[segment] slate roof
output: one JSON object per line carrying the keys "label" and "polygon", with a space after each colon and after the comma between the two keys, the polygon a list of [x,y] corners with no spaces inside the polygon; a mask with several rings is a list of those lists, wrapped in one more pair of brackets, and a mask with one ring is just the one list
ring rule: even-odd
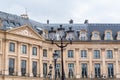
{"label": "slate roof", "polygon": [[89,38],[90,40],[90,35],[91,35],[94,30],[95,32],[95,30],[99,32],[101,37],[101,40],[104,40],[104,36],[105,30],[111,30],[112,32],[113,39],[116,40],[117,32],[120,31],[120,24],[101,24],[97,23],[99,24],[88,24],[88,30]]}
{"label": "slate roof", "polygon": [[24,18],[20,16],[15,15],[3,12],[0,11],[0,18],[2,19],[3,25],[4,26],[0,27],[0,29],[5,30],[12,28],[21,26],[25,24],[28,24],[29,25],[38,32],[40,31],[47,30],[47,31],[51,29],[52,26],[55,30],[56,29],[61,25],[66,29],[64,30],[68,30],[70,26],[71,28],[72,26],[72,28],[75,32],[76,40],[78,40],[77,36],[78,34],[77,32],[83,29],[84,29],[86,30],[88,34],[87,33],[88,39],[89,40],[91,40],[91,36],[93,31],[99,31],[100,33],[101,39],[104,40],[103,37],[104,39],[104,34],[105,30],[111,30],[113,34],[112,33],[114,40],[116,40],[116,36],[118,31],[120,31],[120,24],[111,24],[113,23],[108,24],[102,23],[104,24],[100,23],[102,24],[98,23],[90,23],[84,24],[86,23],[82,24],[46,24],[42,23],[29,19]]}
{"label": "slate roof", "polygon": [[3,12],[0,11],[0,18],[2,19],[3,25],[1,28],[1,29],[6,30],[10,28],[18,27],[23,25],[27,24],[33,27],[37,27],[44,28],[40,25],[42,24],[38,22],[33,20],[24,18],[20,16],[15,15]]}

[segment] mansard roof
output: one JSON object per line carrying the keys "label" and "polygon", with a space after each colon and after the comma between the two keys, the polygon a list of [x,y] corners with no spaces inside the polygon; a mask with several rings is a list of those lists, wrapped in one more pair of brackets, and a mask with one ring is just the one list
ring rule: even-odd
{"label": "mansard roof", "polygon": [[2,25],[1,29],[6,30],[10,28],[13,28],[21,26],[27,24],[33,27],[36,27],[45,28],[40,25],[42,24],[38,22],[33,20],[24,18],[20,16],[15,15],[3,12],[0,11],[0,19],[2,19],[2,21],[3,27]]}
{"label": "mansard roof", "polygon": [[46,24],[35,21],[28,18],[24,18],[20,16],[15,15],[3,12],[0,11],[0,19],[2,20],[2,24],[3,24],[1,28],[0,26],[0,29],[5,30],[21,26],[27,24],[31,26],[32,28],[33,26],[33,29],[37,31],[37,32],[46,30],[47,31],[51,29],[52,26],[55,30],[56,29],[61,25],[66,29],[64,30],[68,30],[70,26],[71,27],[73,27],[71,28],[75,31],[76,39],[77,40],[78,40],[77,36],[79,31],[84,30],[88,31],[87,32],[88,40],[91,40],[92,32],[94,31],[98,31],[100,34],[101,40],[104,40],[104,35],[106,34],[104,34],[106,30],[111,30],[112,32],[113,40],[116,40],[116,36],[118,31],[120,31],[120,23],[118,24],[108,23],[110,24],[104,23],[92,23],[76,24],[72,23],[74,24],[55,24],[57,23],[53,24]]}

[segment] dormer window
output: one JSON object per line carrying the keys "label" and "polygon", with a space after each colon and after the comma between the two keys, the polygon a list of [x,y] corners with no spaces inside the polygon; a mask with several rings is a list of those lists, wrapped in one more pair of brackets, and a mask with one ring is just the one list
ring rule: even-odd
{"label": "dormer window", "polygon": [[110,32],[107,32],[106,35],[106,39],[109,40],[111,39],[111,35]]}
{"label": "dormer window", "polygon": [[120,30],[119,32],[118,30],[116,39],[119,40],[120,40]]}
{"label": "dormer window", "polygon": [[100,36],[98,31],[93,31],[92,34],[91,40],[101,40]]}
{"label": "dormer window", "polygon": [[93,36],[96,38],[99,36],[98,33],[94,33]]}
{"label": "dormer window", "polygon": [[80,33],[79,39],[82,40],[87,40],[87,34],[86,30],[81,30]]}
{"label": "dormer window", "polygon": [[105,33],[105,38],[103,39],[108,40],[113,40],[112,33],[112,31],[110,30],[106,30]]}

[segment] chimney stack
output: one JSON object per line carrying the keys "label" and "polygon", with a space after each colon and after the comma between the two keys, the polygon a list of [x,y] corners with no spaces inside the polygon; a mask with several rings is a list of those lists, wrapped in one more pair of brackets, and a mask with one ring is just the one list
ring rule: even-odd
{"label": "chimney stack", "polygon": [[73,21],[72,18],[69,22],[69,24],[73,24]]}
{"label": "chimney stack", "polygon": [[88,24],[88,20],[85,20],[84,24]]}
{"label": "chimney stack", "polygon": [[22,14],[21,16],[22,18],[29,19],[28,15],[26,14]]}
{"label": "chimney stack", "polygon": [[47,24],[49,24],[49,20],[47,20]]}

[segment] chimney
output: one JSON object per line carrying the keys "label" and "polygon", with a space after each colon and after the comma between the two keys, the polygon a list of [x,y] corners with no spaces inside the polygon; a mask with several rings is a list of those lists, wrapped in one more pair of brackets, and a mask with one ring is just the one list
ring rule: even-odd
{"label": "chimney", "polygon": [[22,18],[29,19],[28,15],[26,14],[22,14],[21,16]]}
{"label": "chimney", "polygon": [[73,20],[71,19],[70,18],[69,24],[73,24]]}
{"label": "chimney", "polygon": [[84,24],[88,24],[88,20],[86,20],[85,19]]}
{"label": "chimney", "polygon": [[49,20],[47,20],[47,24],[49,24]]}

